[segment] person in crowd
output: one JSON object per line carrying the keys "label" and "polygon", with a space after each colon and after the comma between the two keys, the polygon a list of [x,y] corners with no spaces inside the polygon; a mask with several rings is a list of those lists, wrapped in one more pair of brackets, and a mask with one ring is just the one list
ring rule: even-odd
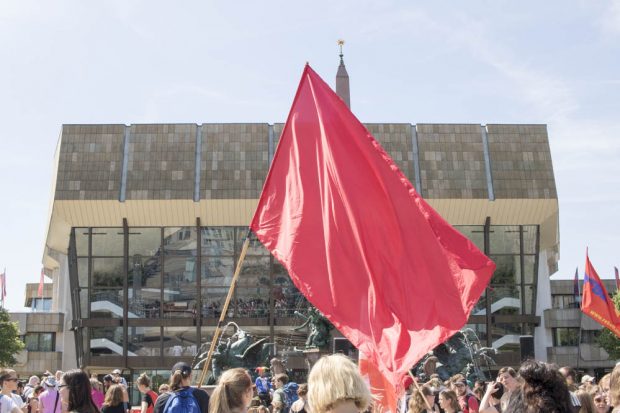
{"label": "person in crowd", "polygon": [[586,386],[590,386],[595,384],[595,378],[589,375],[585,374],[586,375],[583,375],[580,382],[581,382],[581,386],[579,387]]}
{"label": "person in crowd", "polygon": [[575,392],[578,388],[576,381],[576,377],[577,373],[576,373],[575,369],[569,366],[564,366],[559,369],[559,371],[565,379],[570,392]]}
{"label": "person in crowd", "polygon": [[40,380],[38,376],[34,375],[29,378],[28,382],[25,386],[24,391],[24,397],[29,398],[33,391],[36,386],[40,385]]}
{"label": "person in crowd", "polygon": [[[407,413],[432,413],[436,409],[435,400],[435,395],[431,387],[427,385],[423,385],[420,389],[420,391],[414,390],[408,402],[408,406]],[[432,410],[428,411],[428,406],[430,406]]]}
{"label": "person in crowd", "polygon": [[397,411],[399,413],[405,413],[408,409],[409,402],[415,390],[414,388],[413,381],[412,377],[408,375],[405,378],[403,382],[404,393],[401,397],[398,402]]}
{"label": "person in crowd", "polygon": [[503,385],[504,389],[504,393],[500,401],[501,412],[505,411],[509,403],[511,398],[515,395],[520,388],[521,384],[517,377],[517,372],[511,367],[502,367],[498,372],[497,381]]}
{"label": "person in crowd", "polygon": [[250,406],[253,396],[253,385],[252,380],[247,371],[241,368],[234,368],[224,372],[220,378],[217,386],[213,392],[209,404],[209,413],[245,413]]}
{"label": "person in crowd", "polygon": [[293,402],[290,408],[291,412],[296,413],[309,413],[309,409],[307,407],[307,401],[308,385],[305,383],[300,385],[297,391],[297,395],[300,397],[294,402]]}
{"label": "person in crowd", "polygon": [[456,413],[461,411],[457,395],[453,390],[446,389],[439,392],[439,407],[446,413]]}
{"label": "person in crowd", "polygon": [[15,392],[15,394],[19,395],[23,402],[26,403],[27,399],[27,398],[24,394],[24,384],[23,382],[18,380],[17,384],[17,388]]}
{"label": "person in crowd", "polygon": [[609,413],[611,409],[607,399],[607,394],[600,385],[594,385],[587,389],[590,394],[592,398],[597,413]]}
{"label": "person in crowd", "polygon": [[158,389],[158,396],[160,396],[163,394],[168,392],[169,390],[169,385],[166,383],[164,383],[160,385]]}
{"label": "person in crowd", "polygon": [[198,406],[202,413],[209,413],[209,396],[204,390],[190,387],[192,378],[192,370],[191,366],[184,362],[178,362],[173,367],[171,372],[172,374],[169,383],[169,392],[160,394],[156,401],[153,413],[171,413],[163,411],[170,397],[174,397],[175,399],[179,396],[186,397],[191,397],[190,401]]}
{"label": "person in crowd", "polygon": [[269,406],[271,402],[271,398],[270,394],[271,388],[271,384],[270,379],[267,374],[268,372],[268,368],[264,367],[257,368],[258,376],[255,381],[256,391],[257,389],[257,394],[260,399],[262,404],[266,406]]}
{"label": "person in crowd", "polygon": [[481,400],[480,407],[480,413],[501,413],[501,399],[504,393],[504,386],[500,382],[496,381],[489,383],[486,387],[485,392]]}
{"label": "person in crowd", "polygon": [[108,390],[105,395],[104,403],[103,404],[101,410],[102,413],[125,413],[126,409],[125,405],[123,401],[123,392],[122,385],[118,384],[113,384]]}
{"label": "person in crowd", "polygon": [[479,409],[479,402],[470,389],[465,379],[462,375],[457,375],[452,383],[453,385],[453,389],[457,395],[458,400],[460,409],[463,413],[478,413]]}
{"label": "person in crowd", "polygon": [[[2,394],[0,394],[0,413],[23,413],[21,409],[16,405],[12,398],[5,396]],[[2,386],[3,382],[0,378],[0,386]]]}
{"label": "person in crowd", "polygon": [[312,413],[329,413],[364,412],[369,406],[371,398],[368,386],[360,374],[358,368],[352,361],[342,354],[325,356],[318,360],[312,368],[308,377],[308,404]]}
{"label": "person in crowd", "polygon": [[114,384],[114,379],[112,375],[108,374],[106,374],[103,378],[103,393],[105,394],[111,385]]}
{"label": "person in crowd", "polygon": [[265,406],[261,405],[256,408],[256,413],[270,413],[269,409]]}
{"label": "person in crowd", "polygon": [[609,380],[609,391],[608,395],[609,403],[612,408],[612,413],[620,413],[620,364],[617,364],[614,368],[610,375]]}
{"label": "person in crowd", "polygon": [[153,413],[154,406],[156,401],[158,397],[157,393],[151,389],[151,379],[144,373],[138,377],[136,381],[138,389],[142,395],[141,402],[141,413]]}
{"label": "person in crowd", "polygon": [[580,403],[580,408],[579,413],[597,413],[597,411],[593,401],[592,397],[588,391],[579,389],[575,394],[578,399]]}
{"label": "person in crowd", "polygon": [[24,402],[21,397],[13,392],[17,390],[17,383],[19,380],[16,372],[12,369],[4,369],[0,371],[0,378],[1,394],[5,397],[12,399],[14,403],[23,413],[27,413],[27,406]]}
{"label": "person in crowd", "polygon": [[28,413],[41,413],[40,406],[40,402],[39,398],[41,394],[44,390],[43,386],[37,385],[31,393],[29,398],[27,401],[28,410],[27,408]]}
{"label": "person in crowd", "polygon": [[291,406],[287,406],[286,401],[287,400],[286,395],[284,391],[284,387],[289,381],[288,377],[285,373],[281,373],[274,376],[274,390],[271,404],[273,409],[272,412],[275,413],[281,413],[286,411]]}
{"label": "person in crowd", "polygon": [[65,407],[62,412],[73,413],[99,413],[98,409],[91,397],[91,391],[90,380],[87,374],[83,370],[76,369],[65,372],[62,376],[58,386],[61,401]]}
{"label": "person in crowd", "polygon": [[48,375],[43,381],[44,390],[39,397],[40,403],[40,409],[41,413],[62,413],[62,404],[60,398],[60,394],[57,388],[58,383],[53,375]]}
{"label": "person in crowd", "polygon": [[59,383],[62,376],[64,374],[63,371],[59,370],[57,370],[54,375],[54,377],[57,383]]}
{"label": "person in crowd", "polygon": [[119,369],[114,369],[111,374],[113,378],[114,378],[116,383],[121,384],[126,387],[127,387],[127,383],[125,379],[121,374],[122,374],[122,371]]}
{"label": "person in crowd", "polygon": [[94,379],[91,375],[90,381],[91,385],[91,396],[96,406],[97,406],[100,410],[104,402],[105,396],[103,392],[103,384],[95,377]]}
{"label": "person in crowd", "polygon": [[520,391],[515,392],[515,395],[511,399],[504,413],[521,413],[519,412],[532,413],[536,412],[543,413],[569,413],[574,411],[567,385],[565,380],[562,375],[555,366],[546,363],[533,360],[528,360],[522,364],[519,370],[519,375],[523,381]]}

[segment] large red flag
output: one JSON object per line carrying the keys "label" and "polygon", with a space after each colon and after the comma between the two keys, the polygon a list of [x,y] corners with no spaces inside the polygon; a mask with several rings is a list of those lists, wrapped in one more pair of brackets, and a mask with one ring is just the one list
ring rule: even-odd
{"label": "large red flag", "polygon": [[586,261],[581,309],[586,314],[602,325],[610,330],[620,338],[620,315],[616,309],[614,304],[609,296],[605,287],[591,263],[586,253]]}
{"label": "large red flag", "polygon": [[258,238],[287,269],[296,286],[379,370],[393,385],[400,386],[406,373],[423,355],[462,328],[493,273],[496,265],[465,237],[453,228],[422,199],[394,162],[325,82],[307,64],[284,128],[251,225]]}

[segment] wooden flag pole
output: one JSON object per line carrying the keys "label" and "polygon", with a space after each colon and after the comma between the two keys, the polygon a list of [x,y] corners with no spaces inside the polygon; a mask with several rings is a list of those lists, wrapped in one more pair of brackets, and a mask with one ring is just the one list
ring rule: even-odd
{"label": "wooden flag pole", "polygon": [[422,391],[421,388],[417,382],[416,378],[412,375],[411,371],[409,371],[409,375],[412,379],[414,384],[415,385],[418,392],[419,392],[427,407],[429,412],[432,412],[433,410],[432,406],[429,403]]}
{"label": "wooden flag pole", "polygon": [[248,230],[239,258],[233,278],[223,307],[221,310],[221,314],[212,339],[206,361],[204,364],[200,378],[198,383],[198,387],[201,388],[207,375],[215,349],[221,333],[221,328],[226,317],[228,309],[240,272],[246,254],[249,246],[251,230]]}

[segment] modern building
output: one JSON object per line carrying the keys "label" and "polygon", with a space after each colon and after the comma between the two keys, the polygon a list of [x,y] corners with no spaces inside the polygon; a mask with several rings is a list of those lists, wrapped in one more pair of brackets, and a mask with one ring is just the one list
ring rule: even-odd
{"label": "modern building", "polygon": [[[597,338],[603,328],[600,324],[581,312],[574,293],[574,282],[570,280],[551,280],[551,302],[549,308],[544,311],[544,317],[547,334],[551,336],[551,345],[546,348],[548,360],[562,366],[572,366],[595,377],[600,377],[613,369],[617,361],[609,357],[608,353],[597,344]],[[615,280],[602,280],[605,287],[610,294],[616,290]],[[584,283],[580,282],[580,292]]]}
{"label": "modern building", "polygon": [[[40,374],[47,370],[54,372],[62,367],[62,355],[65,344],[63,335],[65,318],[63,313],[51,311],[52,293],[52,284],[44,284],[41,297],[38,293],[39,284],[34,283],[26,285],[24,306],[30,308],[30,312],[14,312],[10,313],[11,320],[17,323],[20,335],[25,344],[25,349],[16,356],[17,362],[13,367],[21,378],[35,374]],[[70,345],[73,346],[73,340],[70,340]]]}
{"label": "modern building", "polygon": [[[239,255],[241,242],[246,232],[282,130],[282,123],[206,123],[202,124],[63,125],[56,152],[51,206],[43,260],[46,273],[54,280],[55,302],[52,310],[63,313],[71,327],[64,330],[63,368],[78,365],[99,373],[120,367],[133,377],[145,371],[164,377],[179,358],[191,362],[201,344],[210,340]],[[520,335],[534,335],[537,357],[544,360],[552,340],[546,329],[541,297],[550,295],[550,275],[556,272],[559,240],[557,196],[546,126],[522,124],[471,124],[375,123],[366,125],[425,199],[445,218],[467,236],[498,264],[489,288],[470,317],[469,324],[485,344],[498,348],[498,365],[518,365]],[[287,358],[289,367],[303,369],[303,360],[290,350],[303,343],[303,334],[290,330],[303,321],[294,314],[307,308],[306,301],[295,288],[282,266],[257,242],[253,240],[227,317],[257,336],[270,338],[279,356]],[[348,76],[342,62],[338,74],[338,91],[348,102]]]}

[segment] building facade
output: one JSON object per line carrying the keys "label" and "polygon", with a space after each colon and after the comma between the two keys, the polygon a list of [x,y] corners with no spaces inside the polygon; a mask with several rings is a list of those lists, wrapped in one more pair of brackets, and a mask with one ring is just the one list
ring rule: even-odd
{"label": "building facade", "polygon": [[[26,285],[24,306],[30,308],[31,312],[14,312],[10,313],[11,320],[17,323],[20,337],[24,342],[26,348],[16,355],[17,362],[13,367],[21,378],[36,374],[40,374],[47,370],[54,372],[62,368],[62,355],[65,344],[63,335],[65,318],[63,313],[51,311],[52,293],[52,284],[45,284],[40,297],[38,293],[39,284],[34,283]],[[74,340],[70,339],[69,345],[73,347]]]}
{"label": "building facade", "polygon": [[[44,258],[45,271],[54,281],[55,299],[52,310],[65,314],[64,344],[63,369],[77,365],[101,372],[118,367],[135,376],[144,371],[164,375],[179,357],[191,362],[201,344],[210,340],[229,286],[241,243],[257,203],[283,124],[236,124],[63,125],[55,158],[54,186]],[[369,124],[365,125],[427,201],[498,264],[490,286],[469,318],[469,326],[477,332],[482,342],[498,349],[498,365],[519,364],[519,336],[534,334],[538,359],[546,359],[550,341],[541,304],[550,293],[550,275],[555,272],[558,258],[558,205],[546,127],[542,125],[417,124]],[[303,343],[303,333],[290,331],[303,321],[294,315],[308,306],[282,267],[257,241],[253,241],[227,318],[256,335],[276,342],[276,352],[294,368],[304,369],[303,359],[295,356],[291,349]]]}
{"label": "building facade", "polygon": [[[551,280],[551,302],[548,309],[544,310],[544,318],[548,333],[551,337],[551,345],[546,348],[548,360],[562,366],[572,366],[595,377],[600,377],[613,369],[617,361],[609,357],[608,353],[597,344],[597,338],[603,328],[600,324],[581,312],[574,293],[574,282],[570,280]],[[602,280],[609,294],[616,290],[615,280]],[[580,292],[584,283],[580,282]]]}

